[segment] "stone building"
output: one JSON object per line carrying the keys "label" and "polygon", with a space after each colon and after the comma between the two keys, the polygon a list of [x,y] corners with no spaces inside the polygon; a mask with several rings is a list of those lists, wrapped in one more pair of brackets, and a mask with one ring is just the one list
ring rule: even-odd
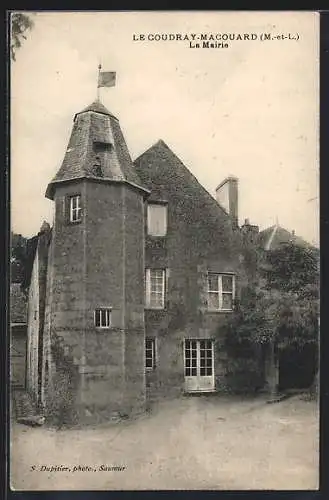
{"label": "stone building", "polygon": [[227,315],[231,313],[242,284],[249,278],[244,255],[244,242],[249,234],[257,234],[258,228],[247,223],[240,229],[238,225],[238,179],[230,177],[221,182],[216,191],[217,200],[209,194],[166,144],[161,140],[132,162],[119,122],[98,100],[75,115],[71,136],[61,167],[47,187],[46,196],[54,202],[54,220],[52,228],[44,224],[36,240],[29,292],[28,351],[28,388],[43,406],[54,397],[52,387],[58,368],[58,344],[62,357],[69,359],[77,375],[73,398],[78,420],[82,421],[109,416],[116,413],[133,414],[144,410],[146,399],[192,392],[210,392],[221,390],[225,382],[225,352],[221,348],[220,326]]}
{"label": "stone building", "polygon": [[10,377],[11,387],[17,389],[25,389],[26,385],[26,370],[27,342],[27,309],[26,298],[19,283],[12,283],[10,286]]}

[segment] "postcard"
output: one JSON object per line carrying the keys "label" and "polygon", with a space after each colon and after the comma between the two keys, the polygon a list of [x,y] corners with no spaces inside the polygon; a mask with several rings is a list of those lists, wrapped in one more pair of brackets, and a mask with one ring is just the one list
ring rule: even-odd
{"label": "postcard", "polygon": [[319,13],[266,11],[104,11],[12,11],[8,20],[11,26],[10,77],[11,258],[10,297],[10,488],[15,491],[104,490],[314,490],[319,488],[319,41]]}

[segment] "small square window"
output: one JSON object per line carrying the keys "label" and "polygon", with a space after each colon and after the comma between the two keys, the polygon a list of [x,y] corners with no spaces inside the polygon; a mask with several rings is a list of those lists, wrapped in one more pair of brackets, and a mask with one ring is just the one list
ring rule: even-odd
{"label": "small square window", "polygon": [[95,308],[94,318],[95,326],[98,328],[109,328],[111,323],[111,309],[109,308],[97,308],[96,310]]}
{"label": "small square window", "polygon": [[81,202],[81,196],[79,195],[74,195],[69,198],[69,212],[70,222],[80,222],[81,220],[82,213]]}

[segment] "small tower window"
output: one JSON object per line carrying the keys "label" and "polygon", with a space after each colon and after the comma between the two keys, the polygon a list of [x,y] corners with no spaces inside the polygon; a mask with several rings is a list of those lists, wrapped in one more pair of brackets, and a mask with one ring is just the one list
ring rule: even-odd
{"label": "small tower window", "polygon": [[94,165],[93,168],[93,174],[98,177],[103,177],[103,171],[100,158],[99,156],[96,156],[96,160]]}
{"label": "small tower window", "polygon": [[81,196],[79,195],[75,195],[70,197],[70,222],[80,222],[81,220],[82,211],[81,204]]}
{"label": "small tower window", "polygon": [[96,327],[99,328],[109,328],[111,323],[111,309],[109,308],[96,308],[94,314],[94,322]]}
{"label": "small tower window", "polygon": [[103,171],[101,165],[95,165],[95,175],[98,177],[103,177]]}

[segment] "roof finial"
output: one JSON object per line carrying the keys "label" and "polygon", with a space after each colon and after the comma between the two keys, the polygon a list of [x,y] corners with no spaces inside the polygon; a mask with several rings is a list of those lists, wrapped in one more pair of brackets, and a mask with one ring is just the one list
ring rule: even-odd
{"label": "roof finial", "polygon": [[97,87],[97,101],[100,101],[100,75],[101,69],[102,67],[100,62],[98,66],[98,70]]}

